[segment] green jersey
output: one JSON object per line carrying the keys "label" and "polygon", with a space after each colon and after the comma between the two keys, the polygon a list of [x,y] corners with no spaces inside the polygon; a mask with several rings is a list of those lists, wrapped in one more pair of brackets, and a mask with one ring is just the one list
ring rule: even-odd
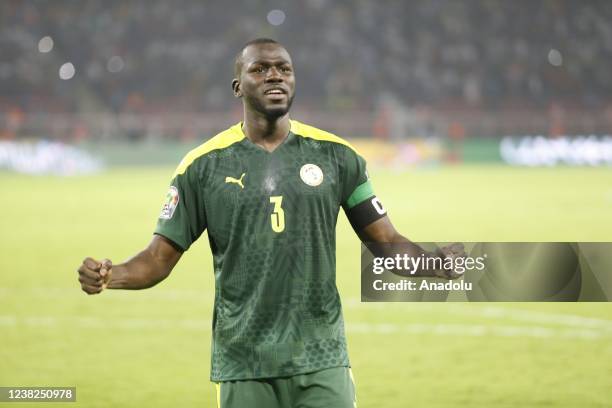
{"label": "green jersey", "polygon": [[215,286],[211,380],[221,381],[289,376],[349,365],[340,300],[335,281],[335,228],[340,205],[348,209],[373,196],[366,174],[365,162],[345,140],[331,134],[293,120],[287,139],[271,153],[246,138],[239,124],[219,134],[187,154],[175,172],[155,233],[168,238],[185,251],[207,229],[214,262]]}

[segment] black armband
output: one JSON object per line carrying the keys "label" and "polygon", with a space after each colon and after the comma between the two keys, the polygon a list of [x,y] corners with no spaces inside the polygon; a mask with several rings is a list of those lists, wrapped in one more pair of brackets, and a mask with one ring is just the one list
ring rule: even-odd
{"label": "black armband", "polygon": [[348,219],[355,231],[361,231],[363,228],[377,220],[384,217],[387,213],[379,199],[375,196],[371,196],[362,202],[347,210],[346,213]]}

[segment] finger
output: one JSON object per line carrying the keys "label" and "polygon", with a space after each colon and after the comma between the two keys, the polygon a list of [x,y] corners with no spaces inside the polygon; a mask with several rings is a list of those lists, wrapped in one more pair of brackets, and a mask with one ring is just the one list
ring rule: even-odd
{"label": "finger", "polygon": [[104,271],[106,272],[104,274],[100,273],[103,277],[103,289],[106,289],[108,285],[110,282],[112,274],[112,263],[109,259],[106,259],[102,260],[102,265],[101,272]]}
{"label": "finger", "polygon": [[465,270],[460,271],[454,270],[453,271],[452,270],[453,274],[453,275],[455,278],[463,276],[465,272]]}
{"label": "finger", "polygon": [[92,270],[88,268],[84,265],[80,265],[82,266],[78,269],[79,276],[85,276],[90,279],[96,280],[101,279],[100,273],[98,271]]}
{"label": "finger", "polygon": [[456,254],[460,256],[464,256],[466,254],[464,245],[461,243],[455,243],[453,246],[453,250]]}
{"label": "finger", "polygon": [[83,260],[83,265],[92,270],[97,271],[98,271],[101,265],[101,263],[97,261],[90,257],[88,257]]}
{"label": "finger", "polygon": [[103,281],[102,285],[103,289],[106,289],[110,283],[112,278],[112,269],[110,269],[109,272]]}
{"label": "finger", "polygon": [[108,274],[112,267],[112,262],[108,259],[103,259],[101,262],[100,270],[100,274],[103,278]]}
{"label": "finger", "polygon": [[102,290],[102,288],[101,287],[91,286],[93,285],[82,284],[82,290],[88,294],[96,294],[101,292]]}
{"label": "finger", "polygon": [[456,257],[457,255],[453,250],[451,247],[445,247],[444,254],[444,256],[446,259],[451,258],[451,259]]}
{"label": "finger", "polygon": [[442,253],[447,257],[448,257],[455,253],[453,245],[449,245],[441,248]]}
{"label": "finger", "polygon": [[104,283],[102,279],[98,278],[99,279],[92,279],[88,277],[80,275],[78,280],[81,284],[82,283],[94,286],[98,286],[102,287],[103,282]]}
{"label": "finger", "polygon": [[457,251],[453,245],[451,245],[444,248],[445,255],[447,256],[447,257],[455,255]]}

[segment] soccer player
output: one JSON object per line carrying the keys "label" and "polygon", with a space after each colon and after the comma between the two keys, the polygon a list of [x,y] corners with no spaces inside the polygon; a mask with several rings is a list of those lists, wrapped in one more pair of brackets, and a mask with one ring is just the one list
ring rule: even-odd
{"label": "soccer player", "polygon": [[[355,392],[346,345],[340,300],[335,281],[335,229],[339,208],[343,207],[354,229],[363,242],[402,243],[412,256],[420,256],[425,251],[396,232],[368,179],[365,160],[346,141],[334,135],[291,119],[289,112],[294,97],[295,79],[291,57],[282,45],[271,39],[256,39],[246,44],[236,58],[232,89],[235,97],[242,99],[245,120],[222,132],[187,154],[174,173],[152,240],[147,248],[122,264],[114,265],[108,260],[85,259],[78,271],[82,289],[90,295],[106,289],[143,289],[153,286],[166,278],[186,250],[207,229],[214,261],[215,291],[211,380],[217,384],[217,400],[221,408],[328,407],[355,407]],[[462,249],[451,245],[431,257],[461,256]],[[452,271],[440,270],[429,274],[449,279],[458,276]]]}

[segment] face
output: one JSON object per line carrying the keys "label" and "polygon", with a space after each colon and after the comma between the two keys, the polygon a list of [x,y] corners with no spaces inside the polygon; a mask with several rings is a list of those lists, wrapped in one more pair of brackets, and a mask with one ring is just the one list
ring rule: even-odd
{"label": "face", "polygon": [[242,65],[239,77],[235,79],[232,84],[235,96],[242,97],[246,108],[256,111],[267,117],[272,118],[283,116],[289,111],[294,97],[295,81],[291,57],[283,47],[277,44],[255,44],[247,47],[242,54]]}

